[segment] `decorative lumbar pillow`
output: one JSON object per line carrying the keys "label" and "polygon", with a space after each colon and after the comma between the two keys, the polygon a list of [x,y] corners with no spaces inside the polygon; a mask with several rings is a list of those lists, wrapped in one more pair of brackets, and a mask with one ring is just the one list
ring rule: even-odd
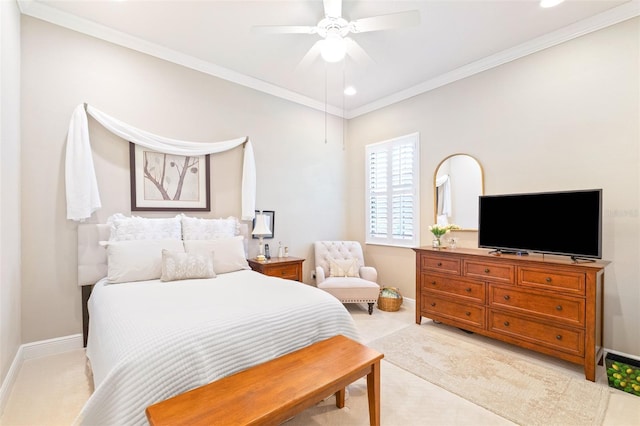
{"label": "decorative lumbar pillow", "polygon": [[181,215],[182,231],[182,238],[185,240],[204,240],[222,238],[227,238],[235,236],[239,234],[239,221],[234,217],[229,217],[225,219],[211,219],[197,218]]}
{"label": "decorative lumbar pillow", "polygon": [[146,218],[134,216],[128,217],[120,213],[110,216],[107,220],[107,224],[110,225],[110,241],[141,240],[153,240],[174,239],[178,240],[182,239],[182,234],[180,216],[169,218]]}
{"label": "decorative lumbar pillow", "polygon": [[162,273],[162,250],[164,249],[176,252],[184,252],[184,247],[182,241],[170,239],[171,240],[146,240],[112,241],[107,242],[107,256],[108,260],[107,269],[107,275],[109,283],[116,283],[157,279],[161,277]]}
{"label": "decorative lumbar pillow", "polygon": [[185,240],[184,244],[187,253],[205,253],[213,251],[215,255],[213,260],[215,273],[219,274],[241,270],[250,269],[245,256],[243,240],[243,236],[236,236],[229,238],[222,238],[207,240]]}
{"label": "decorative lumbar pillow", "polygon": [[214,269],[214,255],[213,251],[208,253],[205,252],[197,253],[174,252],[164,249],[162,251],[162,270],[161,281],[170,281],[190,279],[215,278],[216,276]]}
{"label": "decorative lumbar pillow", "polygon": [[329,277],[359,277],[359,269],[357,261],[358,260],[354,258],[350,259],[339,259],[328,258],[329,264]]}

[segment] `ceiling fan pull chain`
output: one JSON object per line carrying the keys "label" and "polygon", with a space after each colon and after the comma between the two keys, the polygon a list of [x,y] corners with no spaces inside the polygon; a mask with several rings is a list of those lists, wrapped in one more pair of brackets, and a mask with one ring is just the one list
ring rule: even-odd
{"label": "ceiling fan pull chain", "polygon": [[325,82],[324,93],[325,101],[324,122],[325,144],[327,144],[327,65],[325,62]]}

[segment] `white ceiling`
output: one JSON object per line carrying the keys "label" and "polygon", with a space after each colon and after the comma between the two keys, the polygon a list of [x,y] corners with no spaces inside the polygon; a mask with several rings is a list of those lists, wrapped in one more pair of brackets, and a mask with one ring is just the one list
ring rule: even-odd
{"label": "white ceiling", "polygon": [[[256,34],[251,27],[259,25],[315,25],[324,16],[322,0],[238,1],[82,0],[18,0],[22,13],[147,53],[321,110],[325,110],[325,99],[330,113],[350,118],[409,97],[612,24],[640,15],[640,0],[567,0],[556,8],[543,9],[536,0],[401,1],[343,0],[343,17],[348,20],[417,9],[421,16],[420,26],[350,35],[373,59],[369,64],[358,64],[349,59],[342,63],[326,65],[319,56],[310,68],[300,69],[295,68],[319,36],[299,34]],[[354,85],[359,93],[348,98],[341,93],[343,85]]]}

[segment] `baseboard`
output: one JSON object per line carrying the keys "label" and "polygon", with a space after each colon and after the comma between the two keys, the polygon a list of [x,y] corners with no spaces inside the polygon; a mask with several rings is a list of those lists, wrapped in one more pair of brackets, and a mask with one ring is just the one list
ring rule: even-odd
{"label": "baseboard", "polygon": [[12,389],[23,361],[24,360],[23,349],[23,344],[18,349],[18,350],[4,379],[0,388],[0,417],[4,411],[6,404],[7,403]]}
{"label": "baseboard", "polygon": [[640,362],[640,356],[626,353],[614,350],[606,349],[608,348],[603,348],[604,350],[604,355],[605,357],[607,353],[610,353],[624,357],[635,360],[639,362]]}
{"label": "baseboard", "polygon": [[77,349],[81,349],[83,346],[83,341],[82,334],[71,335],[29,343],[22,345],[24,354],[23,359],[30,359],[53,355],[62,353]]}
{"label": "baseboard", "polygon": [[82,348],[83,344],[82,334],[67,336],[24,344],[19,347],[0,389],[0,416],[4,411],[5,407],[18,374],[22,365],[25,360],[58,354]]}
{"label": "baseboard", "polygon": [[415,307],[415,299],[410,298],[406,297],[403,296],[403,303],[405,303],[414,307]]}

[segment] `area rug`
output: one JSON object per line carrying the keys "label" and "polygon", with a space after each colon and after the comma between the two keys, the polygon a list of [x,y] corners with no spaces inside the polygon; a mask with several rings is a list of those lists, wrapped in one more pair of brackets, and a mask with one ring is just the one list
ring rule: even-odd
{"label": "area rug", "polygon": [[586,380],[574,377],[565,372],[537,365],[523,357],[498,347],[477,343],[438,327],[411,325],[385,337],[372,341],[367,345],[384,353],[385,360],[440,387],[520,425],[600,425],[603,421],[609,398],[609,388]]}

